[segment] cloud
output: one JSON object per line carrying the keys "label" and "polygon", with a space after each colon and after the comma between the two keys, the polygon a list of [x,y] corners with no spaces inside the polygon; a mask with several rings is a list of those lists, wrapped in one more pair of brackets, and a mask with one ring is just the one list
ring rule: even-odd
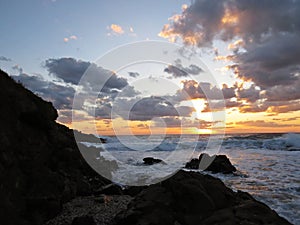
{"label": "cloud", "polygon": [[188,117],[196,110],[192,107],[186,106],[178,106],[174,105],[164,98],[160,97],[156,97],[149,97],[141,98],[139,97],[127,99],[128,98],[121,98],[117,99],[114,103],[114,112],[116,113],[124,119],[134,120],[141,121],[146,121],[151,120],[155,117],[169,117],[173,116],[177,117],[179,116],[184,117]]}
{"label": "cloud", "polygon": [[[83,91],[82,95],[78,96],[76,105],[74,109],[87,111],[86,112],[87,119],[93,116],[104,119],[111,119],[111,104],[118,95],[121,98],[132,98],[139,94],[139,92],[135,91],[134,87],[130,86],[125,78],[119,77],[113,72],[97,66],[96,64],[72,58],[60,58],[56,59],[48,59],[45,63],[45,67],[53,77],[55,81],[47,81],[40,75],[31,76],[33,75],[24,74],[22,69],[17,65],[13,68],[18,71],[19,75],[17,76],[13,76],[14,79],[20,82],[25,86],[46,100],[53,102],[54,107],[59,110],[59,116],[58,121],[63,122],[70,122],[72,118],[68,118],[71,114],[66,111],[73,109],[73,100],[76,87]],[[90,79],[82,81],[83,86],[78,86],[79,81],[86,70],[90,73]],[[96,107],[91,96],[97,96]],[[103,84],[102,88],[99,88],[101,84]],[[65,112],[60,115],[60,111]],[[81,119],[81,114],[78,114]]]}
{"label": "cloud", "polygon": [[249,88],[245,89],[241,87],[237,89],[237,95],[239,99],[246,100],[248,102],[255,102],[260,99],[260,90],[256,88],[256,86],[252,84]]}
{"label": "cloud", "polygon": [[290,101],[300,99],[300,79],[299,79],[290,85],[279,85],[273,86],[265,90],[264,95],[264,97],[268,99],[268,101]]}
{"label": "cloud", "polygon": [[298,117],[283,118],[274,118],[271,120],[280,121],[286,121],[284,122],[289,121],[294,121],[300,119],[299,115]]}
{"label": "cloud", "polygon": [[124,32],[123,28],[119,25],[115,24],[112,24],[107,28],[110,32],[109,31],[108,35],[120,35],[124,34]]}
{"label": "cloud", "polygon": [[63,38],[63,41],[66,43],[70,41],[71,40],[76,40],[79,38],[75,35],[71,35],[71,36]]}
{"label": "cloud", "polygon": [[188,96],[189,99],[196,99],[198,98],[212,100],[216,100],[229,99],[235,97],[236,97],[235,91],[235,87],[228,87],[228,86],[224,84],[222,88],[222,89],[217,88],[219,87],[213,86],[209,83],[205,82],[199,82],[199,83],[194,80],[185,80],[187,81],[182,81],[183,85],[183,89],[178,92],[177,91],[177,95],[183,95]]}
{"label": "cloud", "polygon": [[4,61],[9,62],[13,60],[4,56],[0,56],[0,61]]}
{"label": "cloud", "polygon": [[[170,128],[172,127],[191,128],[204,129],[208,129],[212,128],[213,124],[217,123],[216,122],[212,122],[199,119],[196,119],[192,120],[189,118],[171,117],[165,117],[163,118],[162,118],[166,126],[166,127]],[[157,127],[161,127],[161,125],[160,121],[155,121],[155,126]]]}
{"label": "cloud", "polygon": [[57,110],[58,109],[72,109],[73,99],[73,98],[75,91],[72,87],[68,86],[59,85],[52,82],[46,81],[40,76],[32,76],[24,73],[17,76],[12,76],[16,81],[20,82],[26,87],[46,100],[51,101]]}
{"label": "cloud", "polygon": [[300,102],[298,99],[297,101],[283,102],[280,103],[283,105],[271,106],[269,107],[267,111],[268,113],[275,114],[286,113],[295,111],[299,111],[300,109]]}
{"label": "cloud", "polygon": [[288,0],[284,1],[278,0],[270,1],[266,0],[238,1],[227,0],[223,1],[215,0],[195,0],[189,7],[185,7],[181,14],[173,16],[168,23],[163,28],[159,35],[172,41],[180,39],[187,45],[193,45],[195,46],[215,49],[213,45],[215,40],[221,40],[229,44],[227,49],[233,53],[221,57],[216,50],[216,60],[224,60],[231,63],[227,67],[239,78],[245,81],[251,81],[254,85],[248,89],[240,88],[237,91],[237,97],[241,100],[246,100],[248,104],[242,106],[241,112],[262,112],[266,110],[282,113],[288,110],[287,106],[292,106],[293,111],[298,111],[298,107],[294,105],[294,101],[300,99],[298,88],[300,83],[300,22],[299,18],[300,10],[300,1]]}
{"label": "cloud", "polygon": [[209,112],[222,111],[226,109],[240,107],[243,105],[242,103],[237,101],[233,101],[229,99],[224,100],[226,101],[214,101],[206,102],[205,105],[204,110],[203,108],[202,112]]}
{"label": "cloud", "polygon": [[174,16],[169,23],[165,25],[160,34],[160,36],[167,38],[181,38],[187,44],[196,45],[200,47],[212,45],[214,39],[220,39],[226,41],[239,37],[246,42],[255,41],[260,41],[264,36],[270,32],[274,34],[278,34],[282,32],[293,32],[299,28],[300,23],[298,19],[298,14],[300,10],[300,5],[298,1],[289,0],[285,1],[275,0],[271,2],[267,0],[239,1],[235,1],[227,0],[223,1],[215,0],[196,0],[179,15]]}
{"label": "cloud", "polygon": [[[263,127],[263,128],[267,127],[275,127],[273,128],[280,127],[291,127],[291,125],[289,124],[280,124],[273,122],[269,122],[262,120],[256,120],[254,121],[241,121],[234,123],[237,125],[247,126],[254,127],[260,127],[258,128]],[[300,126],[300,125],[296,125],[296,126]]]}
{"label": "cloud", "polygon": [[233,61],[236,65],[232,67],[239,78],[252,81],[257,85],[264,89],[277,85],[290,85],[299,80],[300,62],[300,32],[298,33],[288,34],[290,33],[273,35],[258,43],[250,43],[245,46],[246,52],[236,54]]}
{"label": "cloud", "polygon": [[91,64],[90,62],[80,61],[82,60],[77,60],[73,58],[60,58],[56,59],[47,59],[45,62],[45,67],[49,72],[49,73],[54,75],[64,80],[65,82],[74,84],[78,84],[79,81],[84,73],[88,68]]}
{"label": "cloud", "polygon": [[127,80],[123,78],[118,77],[114,72],[99,67],[95,64],[81,60],[77,60],[73,58],[59,58],[57,59],[50,59],[46,60],[45,64],[45,68],[49,71],[49,73],[61,79],[65,82],[77,85],[85,72],[87,71],[89,80],[85,80],[85,86],[91,88],[90,92],[91,91],[98,91],[99,85],[103,84],[102,90],[100,91],[107,93],[111,93],[117,90],[120,90],[128,85]]}
{"label": "cloud", "polygon": [[24,73],[23,72],[23,68],[16,64],[17,65],[15,65],[11,68],[16,71],[20,74]]}
{"label": "cloud", "polygon": [[188,67],[183,67],[183,66],[180,59],[178,59],[175,61],[175,65],[168,65],[168,67],[164,69],[164,72],[166,72],[173,75],[176,78],[181,77],[185,77],[191,75],[199,75],[203,70],[199,67],[193,64],[192,64]]}

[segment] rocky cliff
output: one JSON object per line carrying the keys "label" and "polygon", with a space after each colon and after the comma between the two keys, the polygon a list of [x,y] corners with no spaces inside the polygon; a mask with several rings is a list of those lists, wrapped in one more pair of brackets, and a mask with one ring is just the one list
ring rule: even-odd
{"label": "rocky cliff", "polygon": [[60,212],[62,204],[67,201],[78,195],[89,195],[93,190],[97,186],[109,183],[110,182],[95,173],[86,163],[82,157],[77,147],[72,130],[55,122],[58,115],[56,110],[50,102],[47,102],[42,99],[23,87],[22,84],[17,83],[4,72],[0,71],[0,159],[0,178],[1,182],[0,189],[0,218],[1,224],[43,224],[43,222],[51,218]]}

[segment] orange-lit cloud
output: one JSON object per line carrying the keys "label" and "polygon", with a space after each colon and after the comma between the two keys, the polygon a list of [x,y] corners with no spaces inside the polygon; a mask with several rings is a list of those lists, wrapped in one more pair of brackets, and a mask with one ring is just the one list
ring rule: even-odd
{"label": "orange-lit cloud", "polygon": [[124,32],[123,28],[119,25],[115,24],[111,24],[108,29],[112,32],[108,34],[120,35],[124,34]]}
{"label": "orange-lit cloud", "polygon": [[236,50],[238,48],[243,46],[244,45],[244,41],[241,39],[238,40],[234,42],[229,44],[228,47],[229,50]]}
{"label": "orange-lit cloud", "polygon": [[238,16],[233,14],[227,9],[225,12],[225,13],[221,20],[222,23],[228,25],[236,25],[238,22]]}
{"label": "orange-lit cloud", "polygon": [[[255,120],[253,121],[243,121],[235,122],[235,125],[239,125],[251,127],[275,127],[273,128],[280,127],[289,127],[292,125],[290,124],[276,123],[276,122],[261,120]],[[296,126],[300,127],[300,124],[296,125]]]}
{"label": "orange-lit cloud", "polygon": [[231,61],[236,57],[233,55],[223,56],[219,55],[217,57],[216,55],[214,59],[218,61]]}

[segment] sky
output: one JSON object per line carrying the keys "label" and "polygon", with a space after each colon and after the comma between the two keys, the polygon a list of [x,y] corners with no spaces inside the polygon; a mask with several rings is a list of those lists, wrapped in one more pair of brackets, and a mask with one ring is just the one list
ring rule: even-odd
{"label": "sky", "polygon": [[[60,114],[57,121],[68,126],[89,133],[109,134],[192,133],[213,133],[224,132],[231,133],[276,132],[300,132],[300,19],[300,1],[294,0],[223,0],[178,0],[148,1],[144,0],[118,1],[91,0],[87,1],[61,0],[30,0],[26,1],[6,0],[0,2],[2,12],[0,16],[0,68],[8,73],[16,80],[46,100],[51,101]],[[164,62],[155,61],[141,62],[136,59],[149,58],[154,51]],[[103,62],[111,56],[109,63]]]}

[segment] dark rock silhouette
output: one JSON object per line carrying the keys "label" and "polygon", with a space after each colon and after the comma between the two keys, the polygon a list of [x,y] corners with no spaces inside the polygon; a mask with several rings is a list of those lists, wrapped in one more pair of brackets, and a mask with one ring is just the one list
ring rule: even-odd
{"label": "dark rock silhouette", "polygon": [[143,158],[143,161],[145,165],[151,165],[159,163],[164,163],[163,160],[154,158],[152,157],[147,157]]}
{"label": "dark rock silhouette", "polygon": [[232,165],[230,161],[227,157],[226,155],[220,155],[210,156],[206,153],[202,153],[199,157],[199,159],[194,158],[189,162],[186,163],[185,168],[192,169],[201,169],[215,173],[222,173],[226,174],[231,173],[236,171],[236,168]]}
{"label": "dark rock silhouette", "polygon": [[99,138],[101,143],[107,143],[107,140],[104,138],[100,138],[102,137]]}
{"label": "dark rock silhouette", "polygon": [[79,131],[75,130],[74,131],[74,135],[78,143],[79,142],[84,142],[97,143],[101,143],[101,140],[99,138],[92,134],[85,134]]}
{"label": "dark rock silhouette", "polygon": [[100,176],[90,168],[83,158],[79,151],[73,135],[73,131],[66,127],[55,122],[58,115],[57,112],[50,102],[45,101],[17,83],[4,72],[0,71],[0,147],[0,177],[1,181],[0,190],[0,218],[1,224],[28,224],[33,225],[38,224],[42,224],[60,212],[63,203],[73,198],[77,195],[86,195],[90,194],[101,186],[111,182]]}
{"label": "dark rock silhouette", "polygon": [[180,171],[170,178],[157,184],[150,186],[135,197],[129,204],[127,209],[116,216],[115,221],[115,225],[136,225],[140,224],[147,225],[172,225],[176,224],[193,225],[197,225],[201,224],[206,225],[226,224],[231,225],[239,224],[250,225],[259,224],[286,225],[291,224],[284,219],[278,216],[275,211],[271,210],[268,206],[255,200],[251,195],[243,192],[234,192],[225,186],[221,180],[208,175],[205,175],[195,172]]}

